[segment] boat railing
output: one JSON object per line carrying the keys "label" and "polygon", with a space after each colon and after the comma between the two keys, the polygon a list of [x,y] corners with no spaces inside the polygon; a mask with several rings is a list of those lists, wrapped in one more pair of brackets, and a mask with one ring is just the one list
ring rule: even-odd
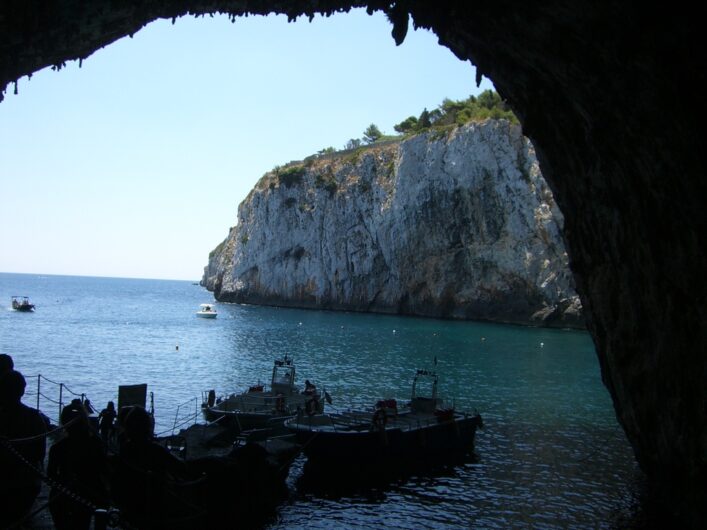
{"label": "boat railing", "polygon": [[299,397],[299,394],[295,394],[278,396],[277,394],[270,392],[263,392],[261,393],[235,395],[225,399],[220,403],[218,408],[223,412],[236,411],[245,412],[262,411],[277,407],[278,399],[283,398],[285,409],[290,409],[293,407],[304,405],[304,397]]}
{"label": "boat railing", "polygon": [[196,423],[199,416],[199,408],[198,399],[194,397],[178,405],[175,414],[173,425],[171,431],[172,436],[176,430],[187,425],[192,425]]}
{"label": "boat railing", "polygon": [[[263,393],[259,393],[259,397],[253,396],[236,396],[235,398],[226,400],[223,404],[223,411],[236,410],[244,412],[256,410],[262,410],[264,406],[270,403],[270,396],[263,395]],[[274,397],[273,395],[272,400],[274,406]],[[228,405],[234,405],[232,408]]]}

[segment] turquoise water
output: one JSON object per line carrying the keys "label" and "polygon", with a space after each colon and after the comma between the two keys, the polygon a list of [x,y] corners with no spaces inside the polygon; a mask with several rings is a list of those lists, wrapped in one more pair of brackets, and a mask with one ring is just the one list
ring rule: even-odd
{"label": "turquoise water", "polygon": [[[294,462],[290,475],[291,499],[281,507],[272,528],[587,528],[632,527],[642,481],[629,446],[616,421],[610,398],[602,383],[591,337],[582,332],[400,317],[217,304],[219,315],[215,320],[194,317],[200,303],[212,301],[211,294],[191,282],[0,274],[0,351],[14,356],[16,368],[28,376],[27,404],[36,405],[36,374],[66,384],[67,392],[85,393],[97,407],[117,398],[118,384],[146,383],[153,394],[158,431],[171,430],[178,404],[190,403],[205,390],[238,391],[269,376],[274,358],[286,353],[295,359],[300,384],[307,377],[332,395],[334,407],[369,406],[380,397],[408,398],[414,369],[431,367],[436,357],[442,395],[454,401],[458,409],[480,410],[486,427],[477,433],[476,459],[453,468],[406,477],[383,486],[322,493],[302,486],[303,459]],[[56,386],[42,380],[40,408],[51,417],[57,417]],[[28,295],[38,310],[27,315],[10,311],[10,295]]]}

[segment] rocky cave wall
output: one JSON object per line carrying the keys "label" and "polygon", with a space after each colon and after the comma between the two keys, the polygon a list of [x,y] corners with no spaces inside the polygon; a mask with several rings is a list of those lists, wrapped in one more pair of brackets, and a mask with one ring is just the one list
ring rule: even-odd
{"label": "rocky cave wall", "polygon": [[520,3],[509,0],[482,2],[403,0],[395,2],[346,2],[323,0],[266,1],[178,0],[113,1],[109,0],[7,0],[0,5],[0,89],[42,68],[89,56],[93,51],[136,31],[154,19],[223,12],[235,16],[251,13],[284,13],[290,16],[324,14],[360,6],[389,13],[396,42],[403,40],[409,23],[429,28],[462,60],[471,60],[481,73],[489,77],[521,118],[525,134],[533,141],[545,176],[565,217],[565,237],[572,268],[599,357],[603,379],[612,396],[617,413],[643,469],[691,521],[699,521],[707,488],[707,310],[706,254],[707,236],[705,153],[702,130],[707,115],[703,98],[707,88],[700,7],[674,7],[651,3],[615,2],[545,1]]}

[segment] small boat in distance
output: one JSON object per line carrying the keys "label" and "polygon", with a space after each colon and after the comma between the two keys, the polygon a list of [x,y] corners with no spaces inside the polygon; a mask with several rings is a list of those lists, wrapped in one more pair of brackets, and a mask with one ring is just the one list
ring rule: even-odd
{"label": "small boat in distance", "polygon": [[213,305],[214,304],[200,304],[200,309],[196,313],[197,317],[208,318],[216,318],[217,312]]}
{"label": "small boat in distance", "polygon": [[[319,466],[323,469],[340,469],[345,463],[353,470],[371,466],[375,472],[401,464],[405,465],[430,459],[469,455],[473,450],[476,430],[482,426],[482,420],[478,412],[468,413],[456,411],[453,405],[444,404],[437,396],[438,375],[431,370],[417,370],[413,380],[411,401],[399,409],[397,399],[386,399],[378,401],[373,409],[347,411],[310,416],[299,414],[285,422],[285,427],[295,435],[311,465]],[[418,384],[423,382],[431,386],[429,394],[418,395]]]}
{"label": "small boat in distance", "polygon": [[27,312],[31,312],[35,310],[35,305],[30,302],[28,296],[12,296],[11,301],[12,309],[16,311]]}
{"label": "small boat in distance", "polygon": [[[286,356],[282,359],[275,359],[269,389],[261,383],[251,386],[244,392],[217,399],[214,389],[204,393],[202,408],[205,419],[210,422],[217,421],[227,424],[239,431],[262,428],[281,429],[284,421],[300,412],[309,415],[321,414],[325,410],[322,395],[310,381],[306,379],[304,389],[300,390],[295,384],[295,367],[292,359]],[[327,392],[323,391],[323,399],[331,404],[331,399]]]}

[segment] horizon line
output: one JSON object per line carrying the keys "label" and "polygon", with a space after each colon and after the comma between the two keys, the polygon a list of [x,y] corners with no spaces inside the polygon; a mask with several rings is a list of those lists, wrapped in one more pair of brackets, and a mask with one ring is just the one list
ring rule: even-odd
{"label": "horizon line", "polygon": [[193,280],[184,279],[164,278],[132,277],[134,276],[106,276],[98,275],[76,274],[45,273],[25,272],[0,271],[0,274],[43,276],[58,276],[63,277],[86,278],[117,279],[153,280],[158,281],[179,281],[195,283],[194,282],[200,283],[201,279]]}

